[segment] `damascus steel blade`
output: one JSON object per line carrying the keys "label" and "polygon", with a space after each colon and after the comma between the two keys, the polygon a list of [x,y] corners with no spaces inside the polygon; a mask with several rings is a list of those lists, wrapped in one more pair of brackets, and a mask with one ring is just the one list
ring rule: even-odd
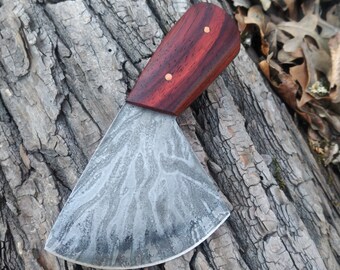
{"label": "damascus steel blade", "polygon": [[185,253],[199,244],[214,232],[229,216],[227,205],[219,193],[217,188],[202,167],[176,122],[175,117],[126,104],[121,110],[100,144],[67,201],[51,231],[45,247],[47,251],[64,259],[84,265],[104,269],[126,269],[146,267],[168,261]]}

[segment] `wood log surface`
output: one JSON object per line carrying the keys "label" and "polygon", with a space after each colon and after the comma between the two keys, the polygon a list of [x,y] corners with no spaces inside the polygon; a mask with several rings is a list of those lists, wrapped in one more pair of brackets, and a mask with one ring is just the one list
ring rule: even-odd
{"label": "wood log surface", "polygon": [[[60,260],[44,251],[45,240],[65,201],[105,132],[124,102],[139,75],[169,29],[195,1],[171,0],[75,0],[71,1],[43,0],[0,0],[0,269],[27,269],[78,270],[86,268]],[[232,212],[230,217],[208,240],[182,257],[150,269],[182,270],[229,269],[340,269],[340,204],[339,200],[340,190],[339,177],[330,170],[324,169],[313,155],[289,112],[264,80],[257,67],[242,46],[240,53],[224,72],[177,120],[201,162],[217,183],[229,202]],[[230,3],[224,0],[211,1],[230,12]]]}

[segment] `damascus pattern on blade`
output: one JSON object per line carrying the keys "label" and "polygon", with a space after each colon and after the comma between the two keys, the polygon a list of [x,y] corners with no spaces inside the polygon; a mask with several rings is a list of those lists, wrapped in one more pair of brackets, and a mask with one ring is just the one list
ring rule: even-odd
{"label": "damascus pattern on blade", "polygon": [[79,180],[53,227],[46,244],[46,250],[65,259],[85,265],[109,269],[149,266],[169,260],[181,255],[207,238],[230,215],[226,205],[220,196],[217,188],[202,167],[176,122],[175,117],[126,104],[122,109],[109,129]]}

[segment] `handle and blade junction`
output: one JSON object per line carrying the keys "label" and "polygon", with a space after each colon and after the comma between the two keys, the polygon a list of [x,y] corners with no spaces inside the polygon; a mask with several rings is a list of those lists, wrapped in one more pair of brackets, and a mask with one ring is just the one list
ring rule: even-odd
{"label": "handle and blade junction", "polygon": [[215,184],[202,167],[176,122],[176,116],[186,109],[201,92],[216,78],[238,53],[240,44],[239,34],[233,20],[221,9],[211,4],[201,3],[191,7],[176,24],[164,39],[152,57],[136,83],[125,104],[108,130],[69,197],[53,227],[47,240],[45,249],[56,256],[82,265],[104,269],[128,269],[146,267],[165,262],[181,255],[198,245],[212,234],[229,216],[229,211]]}

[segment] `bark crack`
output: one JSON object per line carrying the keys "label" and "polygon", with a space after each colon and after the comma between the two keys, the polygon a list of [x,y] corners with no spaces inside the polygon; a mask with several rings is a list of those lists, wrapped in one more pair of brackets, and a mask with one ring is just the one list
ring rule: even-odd
{"label": "bark crack", "polygon": [[[146,3],[152,12],[156,20],[164,35],[165,35],[169,32],[168,31],[159,13],[157,8],[151,0],[146,0]],[[172,23],[175,23],[173,20]]]}
{"label": "bark crack", "polygon": [[[125,45],[121,42],[119,38],[115,38],[117,37],[111,31],[110,27],[107,26],[106,22],[103,18],[101,14],[97,12],[93,6],[92,7],[91,1],[87,1],[87,6],[92,15],[97,17],[99,19],[100,23],[104,28],[105,26],[105,30],[115,42],[119,45],[120,49],[124,52],[125,56],[129,62],[133,64],[134,68],[138,69],[139,74],[142,70],[138,64],[144,59],[148,59],[152,56],[152,52],[144,56],[137,59],[132,55],[131,55],[129,50],[127,50]],[[124,21],[115,13],[114,12],[111,14],[120,24],[124,25]],[[125,32],[125,28],[119,28],[121,32],[122,31]],[[110,9],[114,9],[112,5],[110,5]],[[108,5],[108,2],[105,4]],[[125,69],[124,72],[126,72]],[[127,76],[127,74],[124,75]]]}

